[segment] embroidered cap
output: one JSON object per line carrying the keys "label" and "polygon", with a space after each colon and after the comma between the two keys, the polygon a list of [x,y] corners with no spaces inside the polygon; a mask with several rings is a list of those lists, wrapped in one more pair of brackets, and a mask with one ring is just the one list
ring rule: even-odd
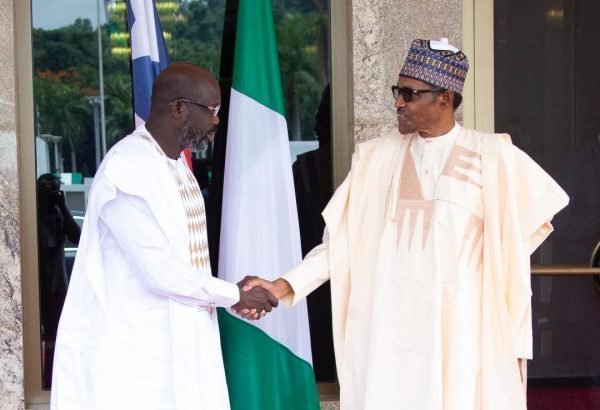
{"label": "embroidered cap", "polygon": [[407,56],[403,67],[399,75],[416,79],[428,83],[432,85],[458,93],[462,93],[462,91],[469,66],[468,60],[465,54],[455,47],[448,44],[447,39],[443,39],[439,41],[435,41],[416,39],[412,43]]}

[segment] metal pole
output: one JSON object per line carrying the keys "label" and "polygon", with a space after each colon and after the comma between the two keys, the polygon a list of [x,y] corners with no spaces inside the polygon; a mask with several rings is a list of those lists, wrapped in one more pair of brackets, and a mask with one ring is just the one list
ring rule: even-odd
{"label": "metal pole", "polygon": [[39,106],[40,105],[36,104],[36,124],[37,136],[39,137],[41,134],[41,126],[40,117]]}
{"label": "metal pole", "polygon": [[102,153],[102,158],[106,153],[107,148],[106,141],[106,132],[105,115],[104,92],[103,65],[102,41],[101,30],[101,20],[100,16],[101,12],[101,0],[97,0],[97,21],[98,43],[99,72],[99,82],[100,104],[101,143]]}
{"label": "metal pole", "polygon": [[95,145],[96,167],[98,168],[101,162],[102,158],[102,151],[100,137],[100,133],[99,129],[100,127],[99,116],[100,118],[99,111],[99,103],[94,103],[93,107],[94,111],[94,123]]}
{"label": "metal pole", "polygon": [[72,169],[71,172],[73,173],[77,173],[76,154],[74,149],[71,145],[71,165]]}
{"label": "metal pole", "polygon": [[90,96],[86,97],[89,103],[93,108],[94,112],[94,130],[95,152],[96,168],[98,168],[102,159],[101,150],[100,132],[99,129],[100,125],[99,120],[99,104],[100,100],[98,96]]}
{"label": "metal pole", "polygon": [[58,141],[54,141],[54,152],[55,168],[55,172],[60,174],[61,170],[60,164],[59,161],[59,154],[58,149],[59,151],[59,145]]}

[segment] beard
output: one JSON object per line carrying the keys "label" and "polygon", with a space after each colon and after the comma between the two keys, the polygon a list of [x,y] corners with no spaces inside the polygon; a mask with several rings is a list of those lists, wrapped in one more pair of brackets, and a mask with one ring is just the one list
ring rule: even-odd
{"label": "beard", "polygon": [[209,131],[205,131],[202,127],[196,126],[189,120],[184,123],[184,124],[179,133],[178,140],[181,147],[188,149],[192,152],[201,152],[206,150],[209,144],[214,138],[216,131],[216,127],[211,128]]}

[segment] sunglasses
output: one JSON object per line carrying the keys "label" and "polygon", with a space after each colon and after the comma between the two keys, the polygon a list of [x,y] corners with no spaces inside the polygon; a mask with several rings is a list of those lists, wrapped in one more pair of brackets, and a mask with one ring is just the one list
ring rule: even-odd
{"label": "sunglasses", "polygon": [[401,95],[403,100],[408,103],[412,101],[415,96],[420,94],[432,92],[433,93],[440,93],[446,90],[439,88],[416,90],[406,87],[390,86],[395,100],[397,100]]}
{"label": "sunglasses", "polygon": [[217,117],[220,107],[220,105],[214,106],[210,106],[199,103],[188,99],[183,98],[179,98],[167,104],[170,106],[176,101],[180,101],[198,106],[202,107],[210,111],[213,117]]}

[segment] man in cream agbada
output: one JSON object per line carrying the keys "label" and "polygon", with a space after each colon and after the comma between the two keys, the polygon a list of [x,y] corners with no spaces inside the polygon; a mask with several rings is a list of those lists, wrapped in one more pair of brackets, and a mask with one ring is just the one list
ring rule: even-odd
{"label": "man in cream agbada", "polygon": [[350,172],[323,212],[326,228],[323,243],[312,250],[300,265],[272,283],[254,277],[246,280],[246,289],[262,285],[288,305],[295,303],[329,279],[331,283],[334,342],[342,409],[494,410],[525,409],[526,360],[532,359],[530,255],[553,230],[549,220],[569,202],[566,193],[532,159],[512,144],[509,135],[484,133],[461,126],[454,120],[468,69],[467,55],[444,41],[413,40],[397,83],[392,88],[400,131],[413,127],[416,131],[403,136],[397,129],[388,135],[358,145]]}

